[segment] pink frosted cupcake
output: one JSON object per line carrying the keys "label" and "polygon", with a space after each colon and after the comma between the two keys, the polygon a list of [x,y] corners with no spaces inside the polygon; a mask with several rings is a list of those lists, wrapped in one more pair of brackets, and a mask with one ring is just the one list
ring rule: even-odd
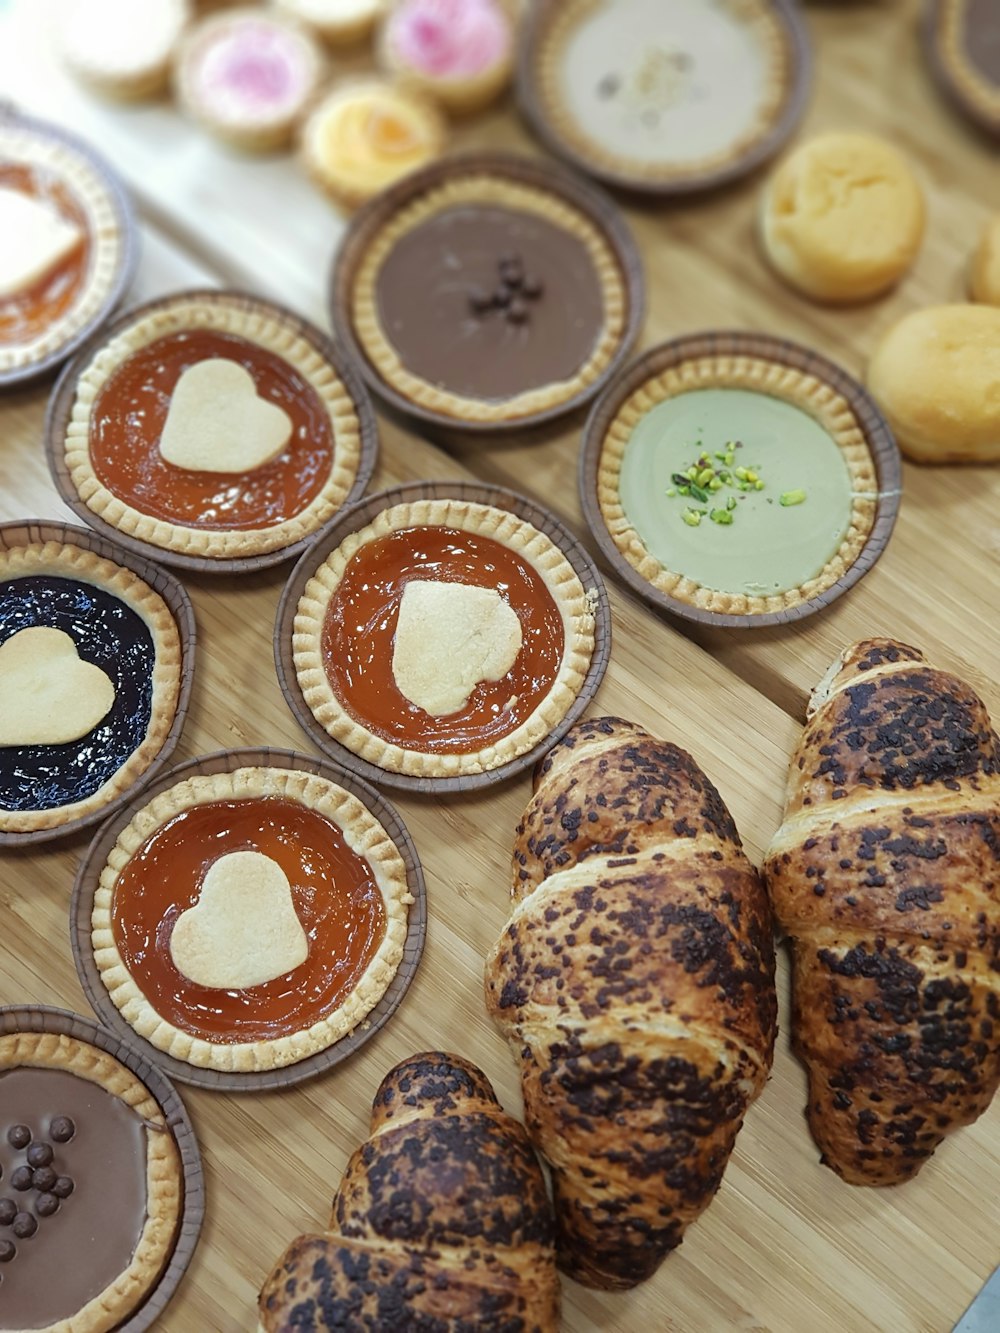
{"label": "pink frosted cupcake", "polygon": [[514,27],[508,6],[501,0],[397,0],[382,26],[380,43],[382,60],[389,69],[414,87],[437,100],[452,113],[467,113],[480,109],[498,96],[510,80],[513,65]]}

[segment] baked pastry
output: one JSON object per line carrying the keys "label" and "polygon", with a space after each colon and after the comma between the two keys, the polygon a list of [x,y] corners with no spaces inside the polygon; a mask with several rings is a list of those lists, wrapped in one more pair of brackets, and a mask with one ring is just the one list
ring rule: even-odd
{"label": "baked pastry", "polygon": [[380,823],[358,799],[325,778],[282,768],[247,767],[183,780],[148,801],[119,835],[100,876],[92,913],[92,944],[101,979],[126,1021],[157,1049],[200,1068],[247,1073],[284,1067],[324,1050],[352,1031],[380,1002],[402,961],[411,896],[403,857]]}
{"label": "baked pastry", "polygon": [[529,12],[526,48],[526,108],[542,138],[581,168],[623,186],[666,193],[713,184],[745,173],[774,152],[799,117],[808,70],[807,40],[800,21],[790,8],[761,0],[672,0],[667,8],[661,0],[541,0]]}
{"label": "baked pastry", "polygon": [[293,652],[298,685],[313,716],[334,740],[370,763],[390,772],[423,777],[457,777],[491,771],[532,750],[564,719],[587,677],[595,644],[595,590],[585,590],[569,559],[546,534],[511,512],[485,504],[443,497],[390,504],[362,529],[348,535],[315,570],[299,600],[294,621]]}
{"label": "baked pastry", "polygon": [[854,406],[822,374],[798,368],[809,360],[777,345],[773,359],[762,340],[748,340],[745,351],[736,334],[731,351],[712,352],[713,339],[692,339],[691,348],[667,345],[648,354],[649,371],[621,401],[600,440],[596,488],[601,517],[617,551],[645,583],[680,604],[724,614],[759,615],[786,610],[816,599],[844,577],[863,549],[875,522],[878,484],[865,429]]}
{"label": "baked pastry", "polygon": [[309,117],[302,134],[302,150],[305,167],[316,183],[340,205],[352,210],[409,173],[436,159],[444,149],[446,134],[444,122],[434,105],[418,94],[381,79],[371,78],[342,83],[326,96]]}
{"label": "baked pastry", "polygon": [[249,151],[269,151],[287,146],[317,92],[323,72],[322,52],[307,29],[273,12],[247,8],[208,15],[188,32],[177,54],[175,77],[177,91],[182,107],[209,131],[236,147]]}
{"label": "baked pastry", "polygon": [[0,548],[0,833],[26,833],[56,828],[99,813],[133,786],[163,752],[174,725],[180,696],[183,664],[181,640],[175,617],[161,595],[128,568],[101,557],[68,539],[64,542],[43,541]]}
{"label": "baked pastry", "polygon": [[903,452],[917,463],[960,462],[985,463],[1000,460],[1000,360],[996,354],[1000,341],[1000,309],[987,305],[957,304],[923,309],[905,316],[885,333],[872,354],[867,373],[868,387],[886,416]]}
{"label": "baked pastry", "polygon": [[60,0],[54,30],[63,60],[71,72],[96,91],[106,96],[128,100],[157,96],[168,87],[174,50],[192,13],[190,0],[145,0],[138,5],[132,0]]}
{"label": "baked pastry", "polygon": [[383,7],[383,0],[272,0],[277,8],[291,17],[305,24],[331,45],[337,46],[354,44],[369,36]]}
{"label": "baked pastry", "polygon": [[90,510],[106,523],[161,550],[220,561],[289,549],[323,525],[343,505],[358,481],[361,464],[361,425],[368,401],[344,384],[324,336],[281,307],[231,292],[182,292],[129,312],[111,339],[79,366],[71,415],[65,425],[65,462],[73,487]]}
{"label": "baked pastry", "polygon": [[174,1249],[182,1204],[183,1180],[178,1150],[162,1109],[141,1081],[107,1052],[80,1039],[48,1032],[16,1031],[0,1038],[0,1331],[38,1330],[42,1333],[110,1333],[139,1309],[158,1281]]}
{"label": "baked pastry", "polygon": [[577,724],[537,767],[533,797],[518,827],[514,851],[511,919],[486,962],[486,1004],[519,1061],[528,1133],[551,1168],[556,1215],[558,1264],[585,1285],[609,1289],[630,1288],[651,1275],[716,1193],[747,1108],[765,1086],[777,1031],[771,915],[761,880],[745,856],[731,817],[715,788],[689,755],[619,718],[598,718]]}
{"label": "baked pastry", "polygon": [[973,256],[969,276],[969,295],[973,301],[1000,306],[1000,213],[989,221],[983,231],[977,248]]}
{"label": "baked pastry", "polygon": [[503,1112],[484,1073],[458,1056],[436,1052],[410,1057],[389,1072],[375,1096],[370,1136],[352,1156],[334,1200],[327,1232],[298,1237],[264,1284],[259,1303],[261,1333],[372,1328],[384,1333],[495,1331],[557,1333],[559,1326],[559,1286],[554,1263],[551,1211],[542,1173],[522,1125]]}
{"label": "baked pastry", "polygon": [[438,101],[452,114],[468,114],[479,110],[495,100],[510,82],[513,66],[515,30],[512,15],[503,0],[397,0],[389,10],[380,33],[380,57],[388,69],[410,85]]}
{"label": "baked pastry", "polygon": [[890,142],[863,133],[828,133],[802,143],[774,173],[761,195],[760,228],[765,253],[778,274],[799,291],[817,300],[843,304],[867,300],[895,286],[914,263],[922,243],[925,226],[924,195],[907,159]]}
{"label": "baked pastry", "polygon": [[131,273],[131,217],[123,193],[107,167],[76,140],[40,122],[5,116],[0,122],[0,314],[0,385],[33,376],[59,363],[88,332],[111,313]]}
{"label": "baked pastry", "polygon": [[959,108],[987,132],[1000,134],[1000,24],[993,0],[931,0],[928,6],[926,31],[933,67],[947,91]]}
{"label": "baked pastry", "polygon": [[633,297],[623,265],[627,262],[598,202],[509,158],[499,157],[422,173],[400,190],[391,208],[359,221],[357,234],[346,243],[336,286],[343,291],[350,334],[377,380],[402,403],[452,424],[502,428],[535,416],[577,406],[596,392],[604,375],[623,354],[630,336]]}
{"label": "baked pastry", "polygon": [[804,733],[792,759],[784,818],[766,855],[765,874],[778,921],[791,938],[794,953],[792,1040],[809,1073],[808,1121],[825,1163],[850,1184],[894,1185],[914,1176],[948,1133],[983,1114],[1000,1083],[1000,1040],[994,1024],[1000,1002],[1000,909],[994,880],[1000,834],[1000,745],[983,704],[966,682],[928,665],[920,651],[889,639],[873,639],[846,649],[811,696]]}

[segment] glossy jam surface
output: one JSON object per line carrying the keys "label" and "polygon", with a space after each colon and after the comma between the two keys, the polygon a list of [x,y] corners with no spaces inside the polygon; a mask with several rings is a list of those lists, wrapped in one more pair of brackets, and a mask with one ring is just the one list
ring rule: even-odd
{"label": "glossy jam surface", "polygon": [[[318,496],[331,471],[334,444],[330,419],[317,393],[288,362],[258,345],[230,334],[201,330],[166,336],[135,353],[111,376],[97,397],[92,413],[89,446],[94,471],[106,488],[137,511],[172,524],[212,530],[252,529],[274,526],[299,514]],[[158,447],[175,385],[183,372],[195,364],[214,357],[235,361],[253,376],[258,396],[281,407],[292,419],[294,431],[287,447],[274,461],[244,474],[222,474],[178,468],[164,461]]]}
{"label": "glossy jam surface", "polygon": [[[310,1027],[341,1005],[357,983],[379,947],[385,932],[385,908],[370,864],[349,849],[340,830],[322,815],[283,798],[263,798],[213,802],[186,809],[154,833],[130,859],[115,885],[112,912],[114,938],[125,965],[153,1008],[177,1028],[214,1043],[238,1043],[279,1038]],[[264,984],[239,990],[222,990],[197,985],[181,974],[172,961],[168,942],[178,917],[198,902],[205,873],[218,857],[241,850],[256,851],[273,859],[287,875],[296,912],[309,941],[309,957],[298,969]]]}
{"label": "glossy jam surface", "polygon": [[[26,344],[43,333],[68,311],[80,294],[84,284],[91,256],[89,233],[74,250],[39,281],[22,291],[0,300],[0,347]],[[72,194],[56,175],[42,168],[0,161],[0,186],[22,192],[53,208],[63,218],[74,223],[86,232],[86,215]]]}
{"label": "glossy jam surface", "polygon": [[110,677],[115,689],[115,703],[97,727],[80,739],[66,744],[0,747],[0,808],[11,810],[45,810],[83,800],[99,790],[142,743],[150,723],[152,710],[152,676],[156,649],[148,626],[136,612],[110,593],[83,581],[38,575],[0,583],[0,644],[22,629],[37,626],[57,628],[71,635],[81,659],[98,666]]}
{"label": "glossy jam surface", "polygon": [[[350,561],[330,603],[321,646],[330,686],[350,714],[373,733],[404,748],[441,753],[472,753],[498,740],[520,726],[550,691],[559,673],[566,637],[560,612],[540,575],[512,550],[489,538],[445,527],[418,527],[399,531],[362,546]],[[465,583],[497,590],[522,621],[523,645],[509,673],[498,682],[480,682],[461,711],[435,718],[409,702],[397,688],[391,667],[399,607],[406,583],[413,578]]]}

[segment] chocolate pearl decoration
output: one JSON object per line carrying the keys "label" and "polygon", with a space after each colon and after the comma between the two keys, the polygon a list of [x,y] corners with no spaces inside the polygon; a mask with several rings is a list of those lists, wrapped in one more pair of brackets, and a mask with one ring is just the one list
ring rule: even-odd
{"label": "chocolate pearl decoration", "polygon": [[31,1168],[27,1166],[17,1167],[11,1175],[10,1182],[12,1187],[19,1192],[24,1192],[32,1188],[33,1172]]}
{"label": "chocolate pearl decoration", "polygon": [[58,1199],[67,1199],[73,1192],[75,1187],[74,1182],[69,1176],[61,1176],[56,1179],[51,1191]]}
{"label": "chocolate pearl decoration", "polygon": [[32,1182],[33,1188],[42,1192],[50,1191],[54,1185],[58,1177],[54,1169],[50,1166],[46,1166],[35,1169],[33,1173]]}
{"label": "chocolate pearl decoration", "polygon": [[9,1226],[13,1221],[18,1211],[17,1206],[13,1200],[5,1197],[0,1199],[0,1226]]}
{"label": "chocolate pearl decoration", "polygon": [[537,275],[529,274],[524,277],[521,286],[522,294],[530,299],[538,299],[544,293],[544,286],[541,279]]}
{"label": "chocolate pearl decoration", "polygon": [[27,1147],[32,1142],[32,1134],[27,1125],[19,1124],[10,1128],[7,1135],[7,1138],[10,1145],[19,1150]]}
{"label": "chocolate pearl decoration", "polygon": [[46,1167],[50,1165],[54,1156],[52,1147],[45,1143],[33,1143],[28,1149],[26,1156],[28,1164],[34,1168]]}
{"label": "chocolate pearl decoration", "polygon": [[519,298],[515,298],[511,303],[507,311],[506,317],[509,322],[513,324],[523,324],[528,320],[529,314],[529,310],[527,304]]}
{"label": "chocolate pearl decoration", "polygon": [[58,1210],[60,1206],[60,1202],[55,1194],[48,1192],[44,1192],[39,1195],[35,1202],[35,1209],[39,1217],[49,1217],[55,1214]]}
{"label": "chocolate pearl decoration", "polygon": [[512,289],[502,286],[497,288],[493,295],[493,303],[499,308],[503,309],[510,305],[513,298]]}
{"label": "chocolate pearl decoration", "polygon": [[76,1128],[74,1121],[68,1117],[58,1116],[51,1121],[49,1128],[49,1136],[54,1143],[67,1143],[75,1136]]}
{"label": "chocolate pearl decoration", "polygon": [[13,1234],[20,1239],[26,1239],[32,1237],[37,1230],[38,1224],[36,1219],[32,1214],[25,1212],[19,1212],[16,1217],[12,1226]]}
{"label": "chocolate pearl decoration", "polygon": [[16,1246],[10,1241],[5,1239],[0,1241],[0,1263],[6,1263],[11,1261],[16,1255]]}
{"label": "chocolate pearl decoration", "polygon": [[471,309],[476,313],[483,313],[491,308],[493,301],[493,297],[491,293],[480,287],[473,287],[469,293],[469,301]]}

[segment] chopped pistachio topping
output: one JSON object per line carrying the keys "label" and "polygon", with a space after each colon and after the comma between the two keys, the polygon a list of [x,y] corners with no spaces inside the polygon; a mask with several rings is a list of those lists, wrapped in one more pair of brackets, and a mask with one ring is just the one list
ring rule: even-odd
{"label": "chopped pistachio topping", "polygon": [[782,493],[779,499],[780,505],[784,507],[795,506],[804,503],[807,497],[805,490],[797,489]]}
{"label": "chopped pistachio topping", "polygon": [[[697,509],[688,504],[679,517],[690,527],[698,527],[706,514],[717,525],[728,526],[733,523],[738,500],[744,500],[747,494],[764,491],[768,485],[761,475],[762,467],[735,466],[736,450],[744,448],[741,441],[728,441],[722,450],[710,454],[705,451],[703,443],[699,440],[693,447],[698,451],[694,461],[671,475],[671,487],[665,492],[668,498],[684,497],[706,507],[712,500],[725,501],[724,507]],[[780,495],[779,504],[784,507],[799,505],[807,499],[805,490],[789,490]],[[720,495],[725,489],[739,494]],[[767,503],[774,503],[769,496]]]}

